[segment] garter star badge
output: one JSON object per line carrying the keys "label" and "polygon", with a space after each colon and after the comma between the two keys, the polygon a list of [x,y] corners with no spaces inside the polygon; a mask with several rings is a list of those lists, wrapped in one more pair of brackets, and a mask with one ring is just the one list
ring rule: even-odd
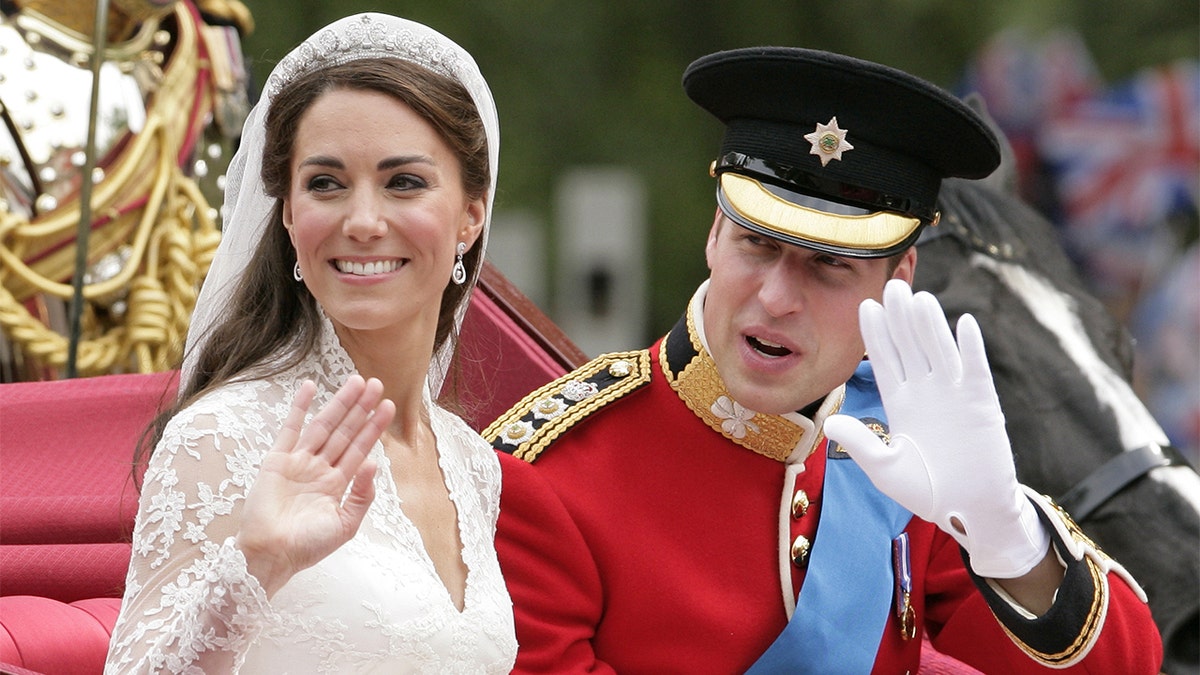
{"label": "garter star badge", "polygon": [[831,160],[841,160],[843,152],[854,149],[853,145],[846,141],[847,130],[838,128],[837,116],[833,116],[828,124],[817,123],[814,132],[805,135],[804,138],[812,144],[810,154],[818,156],[824,168]]}

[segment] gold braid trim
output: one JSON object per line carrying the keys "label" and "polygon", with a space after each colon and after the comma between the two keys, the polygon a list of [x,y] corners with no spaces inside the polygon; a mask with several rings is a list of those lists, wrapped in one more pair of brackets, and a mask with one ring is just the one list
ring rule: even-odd
{"label": "gold braid trim", "polygon": [[[559,436],[597,410],[648,383],[651,377],[650,370],[651,357],[648,350],[640,350],[605,354],[530,393],[486,428],[481,435],[496,447],[503,449],[502,445],[515,446],[512,455],[531,463]],[[587,384],[595,385],[594,392],[578,400],[566,391],[573,387],[582,387]],[[550,417],[540,410],[543,404],[550,404],[549,409],[555,410]]]}
{"label": "gold braid trim", "polygon": [[1095,641],[1102,626],[1105,614],[1104,609],[1107,605],[1109,590],[1107,578],[1103,570],[1089,557],[1085,556],[1083,561],[1091,577],[1095,589],[1086,622],[1076,637],[1068,647],[1059,652],[1049,653],[1036,650],[1021,640],[997,617],[997,622],[1015,645],[1032,658],[1047,665],[1058,668],[1067,667],[1080,658],[1086,648]]}
{"label": "gold braid trim", "polygon": [[[93,299],[128,290],[125,324],[104,329],[93,316],[84,315],[77,360],[78,371],[85,376],[132,369],[142,373],[168,369],[178,359],[198,287],[208,268],[220,237],[211,209],[195,182],[183,173],[176,161],[187,135],[198,132],[212,99],[209,90],[197,91],[197,74],[208,65],[199,61],[197,26],[188,8],[179,5],[175,11],[179,33],[171,63],[165,72],[144,127],[93,194],[94,214],[111,219],[91,232],[90,262],[130,240],[131,259],[114,278],[83,287],[84,298]],[[5,211],[0,214],[0,325],[25,354],[48,366],[61,367],[66,363],[68,341],[31,314],[22,302],[39,292],[69,301],[74,287],[56,280],[73,276],[75,246],[52,249],[60,240],[72,241],[80,215],[78,201],[32,223]],[[26,265],[25,260],[48,250],[36,263]],[[194,118],[188,115],[195,107],[198,113]]]}

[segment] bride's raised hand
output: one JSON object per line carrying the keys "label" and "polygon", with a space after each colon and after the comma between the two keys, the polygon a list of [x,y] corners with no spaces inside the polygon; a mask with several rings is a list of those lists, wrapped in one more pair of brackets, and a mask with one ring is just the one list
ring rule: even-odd
{"label": "bride's raised hand", "polygon": [[271,451],[265,456],[259,474],[245,500],[237,543],[247,560],[248,570],[256,577],[270,596],[296,573],[319,562],[355,535],[374,497],[375,461],[367,455],[394,417],[395,405],[383,397],[382,382],[353,375],[307,426],[303,421],[315,395],[315,385],[310,381],[303,382]]}

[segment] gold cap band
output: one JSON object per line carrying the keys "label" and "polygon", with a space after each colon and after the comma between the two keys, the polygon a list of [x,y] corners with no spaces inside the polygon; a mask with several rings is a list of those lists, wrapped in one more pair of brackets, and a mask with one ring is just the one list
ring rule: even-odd
{"label": "gold cap band", "polygon": [[757,180],[741,174],[727,171],[719,174],[720,201],[727,215],[740,224],[798,245],[830,250],[835,253],[865,257],[886,256],[903,249],[914,239],[922,224],[920,219],[885,211],[859,215],[839,215],[803,206],[787,200],[770,191]]}

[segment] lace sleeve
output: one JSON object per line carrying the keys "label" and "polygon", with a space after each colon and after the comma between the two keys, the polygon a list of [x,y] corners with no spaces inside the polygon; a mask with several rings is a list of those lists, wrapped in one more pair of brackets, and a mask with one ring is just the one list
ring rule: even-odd
{"label": "lace sleeve", "polygon": [[270,619],[271,611],[266,595],[256,579],[248,573],[245,558],[233,544],[243,501],[269,443],[266,430],[279,426],[254,409],[230,405],[204,405],[203,401],[177,415],[169,424],[146,472],[132,543],[132,556],[122,608],[112,636],[105,673],[155,672],[190,673],[233,671],[239,667],[249,646]]}

